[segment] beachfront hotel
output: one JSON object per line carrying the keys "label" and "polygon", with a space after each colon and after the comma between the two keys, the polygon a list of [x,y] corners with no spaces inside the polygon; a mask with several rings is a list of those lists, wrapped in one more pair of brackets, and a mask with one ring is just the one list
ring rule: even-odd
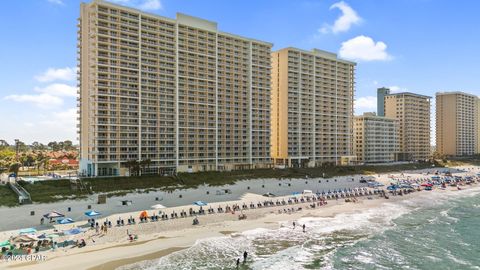
{"label": "beachfront hotel", "polygon": [[128,174],[127,160],[151,160],[146,170],[150,173],[166,173],[240,169],[266,167],[271,164],[270,151],[270,111],[271,43],[243,37],[219,31],[216,23],[178,13],[175,19],[163,17],[102,1],[96,1],[81,4],[81,14],[78,25],[79,95],[78,102],[79,112],[80,174],[88,176],[123,175]]}
{"label": "beachfront hotel", "polygon": [[479,107],[480,101],[478,96],[462,92],[438,92],[436,95],[436,150],[440,155],[455,156],[466,156],[475,154],[480,152],[479,149]]}
{"label": "beachfront hotel", "polygon": [[356,154],[358,163],[384,163],[396,161],[396,155],[399,151],[399,120],[392,118],[378,116],[373,112],[367,112],[362,115],[354,117],[354,153]]}
{"label": "beachfront hotel", "polygon": [[385,117],[399,119],[399,139],[400,150],[395,160],[402,161],[413,161],[430,159],[431,155],[430,138],[430,101],[431,97],[408,92],[390,94],[389,90],[384,97],[384,107]]}
{"label": "beachfront hotel", "polygon": [[276,165],[291,167],[310,167],[317,166],[327,163],[332,164],[347,164],[354,160],[353,153],[352,137],[353,127],[353,103],[355,83],[355,63],[337,58],[336,54],[315,49],[311,51],[307,51],[295,48],[286,48],[272,53],[272,92],[271,101],[272,105],[271,122],[271,154]]}

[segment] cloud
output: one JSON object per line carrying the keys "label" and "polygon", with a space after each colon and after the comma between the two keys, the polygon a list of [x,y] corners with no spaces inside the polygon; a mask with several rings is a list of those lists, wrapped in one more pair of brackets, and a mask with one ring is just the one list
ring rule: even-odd
{"label": "cloud", "polygon": [[363,111],[367,110],[376,110],[377,104],[377,97],[373,96],[368,96],[364,97],[360,97],[355,100],[355,109],[356,111],[359,110]]}
{"label": "cloud", "polygon": [[64,4],[63,0],[47,0],[48,2],[59,5],[64,5]]}
{"label": "cloud", "polygon": [[34,91],[41,93],[48,94],[54,96],[60,96],[73,97],[77,96],[77,88],[74,86],[69,85],[65,84],[55,83],[53,84],[48,85],[45,87],[36,87],[35,86]]}
{"label": "cloud", "polygon": [[162,9],[162,5],[160,0],[110,0],[119,4],[131,6],[139,9],[146,10],[158,10]]}
{"label": "cloud", "polygon": [[3,98],[6,100],[9,100],[22,103],[31,103],[41,108],[52,108],[63,104],[63,100],[61,98],[45,93],[41,93],[43,94],[35,95],[28,94],[18,95],[9,95]]}
{"label": "cloud", "polygon": [[77,68],[65,67],[67,68],[60,68],[56,69],[54,68],[50,68],[42,74],[35,76],[35,79],[40,82],[50,82],[59,80],[68,81],[74,81],[76,78]]}
{"label": "cloud", "polygon": [[75,143],[77,143],[76,125],[76,108],[67,108],[63,110],[55,110],[29,114],[28,119],[24,116],[17,114],[11,118],[7,119],[1,124],[5,127],[3,135],[7,141],[12,141],[17,138],[27,143],[38,141],[46,144],[51,141],[58,141],[71,140]]}
{"label": "cloud", "polygon": [[348,31],[353,25],[357,25],[361,23],[362,19],[355,10],[351,8],[348,4],[343,1],[341,1],[334,4],[330,7],[330,10],[335,9],[339,9],[342,13],[340,17],[339,16],[332,26],[332,25],[325,24],[319,31],[325,34],[331,32],[335,34]]}
{"label": "cloud", "polygon": [[407,88],[398,86],[390,86],[386,88],[389,88],[391,93],[407,92],[408,90]]}
{"label": "cloud", "polygon": [[145,0],[144,3],[139,6],[140,9],[145,10],[158,10],[162,8],[162,6],[160,0]]}
{"label": "cloud", "polygon": [[343,58],[355,60],[360,61],[387,61],[393,58],[387,53],[387,45],[383,42],[379,41],[375,42],[372,38],[362,35],[343,42],[339,52],[339,56]]}

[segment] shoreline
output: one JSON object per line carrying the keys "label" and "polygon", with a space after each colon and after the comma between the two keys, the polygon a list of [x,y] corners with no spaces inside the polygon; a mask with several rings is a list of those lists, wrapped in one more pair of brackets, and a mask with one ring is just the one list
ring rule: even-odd
{"label": "shoreline", "polygon": [[[358,203],[348,203],[344,201],[345,198],[329,200],[327,205],[309,209],[305,207],[313,202],[250,209],[245,211],[249,219],[244,220],[238,220],[237,215],[240,211],[234,215],[222,213],[199,215],[200,225],[196,226],[191,225],[191,217],[127,226],[112,229],[112,235],[108,232],[106,236],[96,236],[89,230],[84,236],[88,243],[86,247],[66,250],[62,249],[53,252],[49,251],[42,253],[48,257],[46,261],[25,263],[11,262],[1,265],[11,269],[64,269],[68,267],[75,269],[88,269],[95,270],[114,269],[121,266],[128,265],[147,260],[153,260],[190,247],[198,240],[214,237],[226,237],[230,235],[258,228],[275,229],[280,228],[282,222],[288,222],[307,217],[333,217],[339,214],[353,213],[380,206],[385,203],[394,203],[402,200],[414,198],[427,193],[423,191],[401,196],[390,196],[389,200],[382,199],[377,195],[369,195],[375,199],[370,200],[363,196]],[[210,204],[215,210],[217,205],[250,203],[250,201],[287,198],[293,196],[267,198],[254,194],[245,194],[241,200]],[[123,229],[128,229],[139,236],[139,240],[132,242],[127,241]],[[292,207],[302,207],[303,210],[287,214],[283,213],[279,214],[277,210]],[[385,183],[389,180],[386,174],[376,180]],[[453,189],[448,186],[447,190],[436,190],[432,192],[449,192]],[[96,240],[94,245],[90,244],[90,239]],[[110,220],[115,221],[114,217],[119,215],[112,215]],[[168,208],[169,212],[173,210],[178,211],[174,208]],[[186,209],[185,206],[176,208]],[[130,213],[120,215],[129,216]],[[423,176],[417,173],[417,177]],[[91,237],[87,239],[87,235]]]}

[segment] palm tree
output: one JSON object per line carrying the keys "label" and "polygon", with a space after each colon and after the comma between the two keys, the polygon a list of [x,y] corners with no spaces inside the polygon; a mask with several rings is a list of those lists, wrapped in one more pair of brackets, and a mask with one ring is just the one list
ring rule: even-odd
{"label": "palm tree", "polygon": [[125,162],[125,164],[129,171],[129,175],[132,176],[137,172],[139,171],[139,164],[137,160],[129,160]]}
{"label": "palm tree", "polygon": [[150,167],[151,163],[151,159],[144,159],[146,160],[141,160],[139,164],[140,165],[142,169],[142,172],[144,175],[146,170],[145,169]]}

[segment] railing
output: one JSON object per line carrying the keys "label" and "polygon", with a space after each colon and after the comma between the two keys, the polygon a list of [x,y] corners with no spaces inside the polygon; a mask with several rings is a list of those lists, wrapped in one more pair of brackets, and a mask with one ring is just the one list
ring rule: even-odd
{"label": "railing", "polygon": [[19,201],[20,204],[31,204],[32,202],[30,194],[26,191],[23,187],[16,183],[13,183],[9,182],[8,184],[11,189],[17,194]]}

